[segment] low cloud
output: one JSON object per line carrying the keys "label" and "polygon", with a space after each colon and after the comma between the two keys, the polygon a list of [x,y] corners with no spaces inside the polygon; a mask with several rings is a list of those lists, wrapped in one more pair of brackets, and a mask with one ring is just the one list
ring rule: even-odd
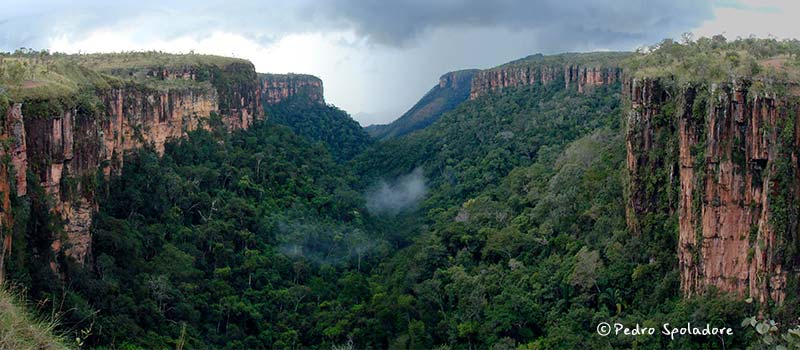
{"label": "low cloud", "polygon": [[380,215],[395,215],[408,210],[415,208],[419,202],[424,198],[427,193],[427,187],[422,168],[417,168],[409,174],[401,176],[391,181],[381,181],[370,191],[366,192],[366,203],[368,211],[373,214]]}
{"label": "low cloud", "polygon": [[297,220],[278,220],[277,229],[278,250],[283,254],[292,258],[303,258],[318,264],[340,265],[346,263],[358,264],[364,256],[370,255],[383,241],[375,237],[369,237],[363,230],[349,225],[332,222],[314,221]]}

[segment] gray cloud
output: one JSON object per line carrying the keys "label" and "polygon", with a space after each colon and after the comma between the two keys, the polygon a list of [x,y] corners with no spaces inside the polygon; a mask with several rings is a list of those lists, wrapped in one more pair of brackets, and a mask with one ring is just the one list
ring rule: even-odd
{"label": "gray cloud", "polygon": [[353,30],[371,43],[392,46],[407,46],[428,31],[444,28],[505,28],[515,30],[534,30],[540,38],[563,40],[567,37],[611,45],[616,40],[660,38],[665,33],[692,28],[711,15],[710,1],[674,0],[597,1],[586,0],[578,1],[548,0],[535,1],[517,0],[456,0],[438,1],[416,0],[383,1],[367,0],[291,1],[251,1],[237,0],[222,2],[203,0],[156,1],[152,0],[90,1],[56,2],[39,0],[29,1],[12,0],[4,6],[0,19],[0,46],[8,50],[20,46],[41,47],[54,35],[79,39],[96,28],[136,29],[146,41],[149,35],[167,39],[184,35],[201,36],[216,30],[237,32],[255,40],[268,43],[288,33],[331,30]]}
{"label": "gray cloud", "polygon": [[422,168],[416,168],[413,172],[388,182],[383,180],[365,195],[367,208],[370,213],[380,215],[385,214],[394,215],[413,208],[422,200],[427,193],[427,187],[423,173]]}
{"label": "gray cloud", "polygon": [[573,33],[569,36],[600,43],[609,43],[617,39],[646,39],[656,34],[692,28],[711,16],[711,1],[682,0],[584,1],[544,0],[537,1],[515,0],[497,0],[493,1],[473,0],[428,1],[424,0],[389,1],[359,0],[337,0],[321,2],[319,11],[350,24],[362,35],[376,43],[399,46],[407,43],[428,30],[439,28],[480,27],[502,27],[517,30],[534,29],[543,36],[563,37],[565,33]]}

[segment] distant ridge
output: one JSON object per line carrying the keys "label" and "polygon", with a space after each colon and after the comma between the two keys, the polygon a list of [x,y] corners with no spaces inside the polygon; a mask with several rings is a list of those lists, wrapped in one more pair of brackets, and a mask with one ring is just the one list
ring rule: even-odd
{"label": "distant ridge", "polygon": [[443,114],[451,110],[469,98],[472,79],[479,70],[474,69],[449,72],[441,76],[437,85],[432,88],[410,109],[399,118],[391,123],[382,125],[369,125],[366,130],[373,138],[382,139],[396,138],[426,127],[436,121]]}

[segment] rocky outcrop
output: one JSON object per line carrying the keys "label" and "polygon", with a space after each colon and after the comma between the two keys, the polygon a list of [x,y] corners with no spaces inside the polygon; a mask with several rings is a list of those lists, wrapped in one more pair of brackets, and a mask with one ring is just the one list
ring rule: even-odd
{"label": "rocky outcrop", "polygon": [[635,233],[647,234],[657,217],[666,218],[677,214],[678,256],[682,292],[688,297],[703,292],[711,287],[743,296],[751,296],[762,302],[770,301],[781,303],[786,294],[787,263],[794,264],[793,252],[798,228],[796,199],[800,193],[797,151],[800,147],[798,131],[800,106],[796,98],[784,93],[770,93],[754,89],[748,81],[735,81],[716,84],[692,84],[666,89],[658,79],[629,79],[624,94],[630,106],[626,115],[629,182],[628,197],[628,224]]}
{"label": "rocky outcrop", "polygon": [[471,88],[472,79],[479,70],[475,69],[468,69],[466,70],[462,70],[450,72],[443,74],[439,79],[439,88],[445,88],[459,90],[465,88]]}
{"label": "rocky outcrop", "polygon": [[258,74],[260,86],[261,99],[267,104],[276,104],[293,96],[303,96],[314,102],[324,104],[323,85],[321,79],[311,75],[295,74]]}
{"label": "rocky outcrop", "polygon": [[[15,160],[14,152],[17,147],[18,143],[12,136],[15,128],[19,122],[12,117],[20,114],[19,108],[9,109],[8,102],[4,99],[0,99],[0,117],[3,117],[3,123],[0,123],[0,146],[0,158],[5,159],[0,167],[0,284],[5,280],[5,270],[4,265],[6,256],[10,255],[12,246],[12,234],[13,220],[11,200],[14,192],[14,184],[19,185],[19,181],[15,179],[13,171],[13,164]],[[22,188],[26,188],[23,183]],[[17,179],[21,176],[16,176]]]}
{"label": "rocky outcrop", "polygon": [[13,196],[24,196],[27,190],[26,175],[25,171],[15,171],[15,169],[27,169],[27,163],[25,137],[25,132],[20,105],[9,105],[5,99],[0,99],[0,117],[2,121],[0,125],[0,158],[4,159],[0,166],[0,283],[4,278],[4,259],[11,253],[13,217],[11,201]]}
{"label": "rocky outcrop", "polygon": [[470,99],[474,99],[492,92],[500,91],[507,88],[530,85],[545,85],[555,82],[563,83],[566,88],[575,88],[582,93],[586,89],[594,86],[614,84],[619,81],[622,70],[617,66],[600,66],[577,64],[558,65],[543,63],[539,64],[503,66],[497,68],[478,72],[472,80],[470,95]]}
{"label": "rocky outcrop", "polygon": [[625,99],[629,106],[626,117],[627,123],[626,140],[628,180],[626,189],[627,193],[626,215],[627,225],[635,235],[640,235],[650,227],[640,223],[647,220],[647,216],[658,215],[673,215],[675,208],[676,169],[674,165],[674,139],[656,136],[661,135],[674,135],[674,125],[669,122],[662,122],[668,118],[658,118],[663,114],[662,105],[668,97],[658,82],[648,81],[644,83],[634,80],[628,80],[623,88]]}
{"label": "rocky outcrop", "polygon": [[185,69],[179,73],[162,69],[152,76],[163,80],[178,79],[195,81],[187,85],[177,84],[144,84],[137,80],[114,84],[110,88],[94,90],[94,95],[38,100],[12,101],[7,109],[0,138],[4,139],[3,155],[10,156],[10,161],[0,166],[0,189],[4,197],[2,223],[6,228],[13,218],[7,204],[8,188],[13,187],[17,196],[24,196],[29,192],[25,174],[29,171],[34,174],[45,193],[52,198],[51,208],[62,220],[65,235],[51,238],[53,252],[62,252],[80,263],[85,262],[91,251],[91,239],[90,228],[93,216],[97,209],[93,180],[98,172],[107,175],[120,171],[127,153],[140,147],[151,147],[161,155],[167,141],[185,136],[188,131],[209,127],[212,115],[218,115],[229,130],[248,128],[257,116],[262,116],[260,83],[251,64],[236,64],[220,68]]}
{"label": "rocky outcrop", "polygon": [[[6,125],[3,132],[8,136],[9,144],[9,152],[12,169],[27,169],[27,157],[26,134],[20,104],[14,104],[8,111],[6,115]],[[14,183],[17,196],[24,196],[27,192],[27,179],[24,171],[15,171]]]}

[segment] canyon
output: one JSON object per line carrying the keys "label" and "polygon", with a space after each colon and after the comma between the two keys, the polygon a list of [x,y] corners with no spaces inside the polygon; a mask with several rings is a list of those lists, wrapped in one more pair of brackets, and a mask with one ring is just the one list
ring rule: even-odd
{"label": "canyon", "polygon": [[[727,80],[713,80],[696,77],[681,85],[672,80],[677,73],[669,77],[636,73],[637,69],[624,61],[624,55],[599,58],[577,54],[566,60],[537,55],[491,69],[477,72],[471,82],[470,100],[519,86],[559,84],[583,93],[597,86],[621,83],[626,139],[628,177],[626,181],[627,223],[632,233],[654,240],[659,230],[674,230],[681,291],[685,297],[697,296],[712,289],[754,299],[762,303],[783,304],[792,278],[797,259],[796,238],[798,228],[796,199],[800,197],[800,174],[797,154],[800,147],[800,103],[794,83],[774,81],[746,75]],[[780,61],[773,60],[764,63],[771,67]]]}
{"label": "canyon", "polygon": [[[760,81],[744,79],[676,85],[662,77],[640,77],[622,67],[629,53],[535,56],[487,70],[466,70],[447,73],[409,112],[393,124],[373,131],[392,138],[425,127],[461,103],[520,86],[557,84],[584,94],[599,86],[621,86],[627,163],[626,202],[628,228],[633,234],[646,237],[664,229],[675,233],[681,292],[689,298],[712,288],[765,302],[783,303],[796,254],[792,247],[797,230],[796,209],[793,200],[800,197],[798,161],[800,104],[791,86],[778,90],[764,89]],[[51,210],[63,221],[63,233],[52,239],[51,249],[83,264],[91,259],[91,223],[98,208],[94,196],[96,176],[109,176],[120,173],[128,153],[147,146],[162,155],[167,142],[185,136],[188,132],[221,123],[228,131],[248,129],[256,120],[266,118],[264,108],[298,96],[325,105],[322,82],[318,77],[296,74],[258,74],[251,63],[236,60],[222,64],[185,64],[173,66],[109,67],[99,69],[109,84],[50,98],[6,98],[0,108],[3,147],[0,152],[7,160],[0,165],[0,220],[6,239],[14,220],[12,200],[31,196],[33,186],[49,197]]]}

